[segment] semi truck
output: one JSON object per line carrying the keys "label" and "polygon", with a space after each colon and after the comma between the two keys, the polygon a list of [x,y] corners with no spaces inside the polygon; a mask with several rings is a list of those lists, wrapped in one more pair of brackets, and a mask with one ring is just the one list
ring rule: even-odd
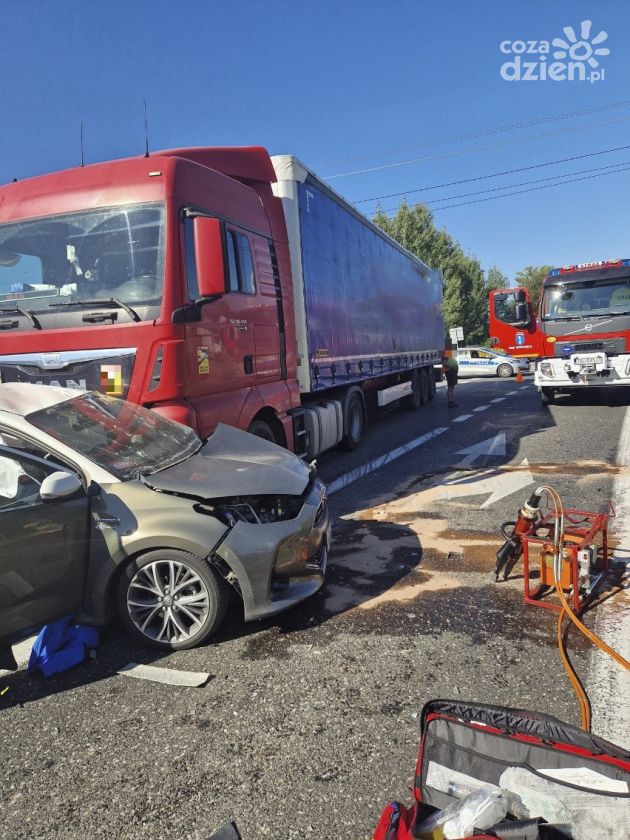
{"label": "semi truck", "polygon": [[293,156],[271,156],[261,147],[201,147],[166,150],[146,156],[100,163],[18,181],[0,188],[0,374],[3,382],[26,381],[97,390],[135,402],[193,427],[203,439],[222,421],[278,443],[309,459],[340,444],[352,449],[360,443],[369,408],[397,402],[416,410],[435,396],[435,368],[443,354],[442,277],[365,218]]}
{"label": "semi truck", "polygon": [[552,269],[544,279],[538,313],[534,312],[529,293],[525,287],[501,289],[490,293],[490,340],[493,346],[506,350],[510,355],[536,358],[535,382],[544,404],[554,402],[558,394],[575,392],[587,387],[622,387],[630,385],[630,258],[577,264]]}

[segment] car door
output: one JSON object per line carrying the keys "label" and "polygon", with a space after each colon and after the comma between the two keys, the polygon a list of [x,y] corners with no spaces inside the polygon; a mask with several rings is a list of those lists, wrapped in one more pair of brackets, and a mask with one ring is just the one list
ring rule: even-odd
{"label": "car door", "polygon": [[456,357],[458,364],[458,375],[461,377],[465,377],[475,375],[475,370],[468,350],[461,350],[456,353]]}
{"label": "car door", "polygon": [[0,445],[0,652],[6,649],[11,640],[31,629],[36,629],[50,621],[79,610],[82,604],[89,547],[89,501],[84,489],[69,497],[43,501],[39,492],[41,483],[47,475],[66,468],[13,448]]}
{"label": "car door", "polygon": [[470,350],[471,359],[476,374],[481,375],[494,374],[497,365],[495,357],[487,351],[480,349]]}

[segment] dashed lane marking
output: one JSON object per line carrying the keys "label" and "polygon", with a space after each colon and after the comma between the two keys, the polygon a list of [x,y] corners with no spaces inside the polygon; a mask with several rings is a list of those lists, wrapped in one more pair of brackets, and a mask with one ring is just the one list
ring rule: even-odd
{"label": "dashed lane marking", "polygon": [[476,407],[472,410],[475,412],[481,412],[489,408],[489,405],[483,405],[481,406]]}
{"label": "dashed lane marking", "polygon": [[491,400],[490,403],[497,404],[495,403],[499,403],[505,400],[506,398],[504,395],[503,397],[499,397]]}
{"label": "dashed lane marking", "polygon": [[447,431],[448,427],[439,427],[359,467],[346,474],[341,476],[330,483],[327,488],[328,496],[344,488],[355,481],[403,456],[412,450],[424,444]]}
{"label": "dashed lane marking", "polygon": [[453,422],[456,423],[462,422],[470,418],[474,415],[470,414],[463,414],[465,415],[461,415],[458,417],[453,419]]}

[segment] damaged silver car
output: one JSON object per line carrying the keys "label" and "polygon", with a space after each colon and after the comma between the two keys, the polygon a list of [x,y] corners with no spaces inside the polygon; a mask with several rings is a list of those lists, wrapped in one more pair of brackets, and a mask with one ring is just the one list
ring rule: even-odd
{"label": "damaged silver car", "polygon": [[331,530],[325,488],[312,469],[290,452],[245,432],[221,424],[205,443],[190,429],[136,405],[98,393],[27,384],[1,384],[0,395],[0,651],[23,631],[72,612],[83,623],[105,624],[117,610],[131,634],[162,649],[185,649],[199,644],[214,632],[225,615],[231,589],[242,599],[245,620],[262,618],[289,608],[316,592],[324,583]]}

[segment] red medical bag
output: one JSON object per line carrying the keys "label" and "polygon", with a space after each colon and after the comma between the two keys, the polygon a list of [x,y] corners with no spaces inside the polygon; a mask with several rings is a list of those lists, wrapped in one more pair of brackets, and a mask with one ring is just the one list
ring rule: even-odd
{"label": "red medical bag", "polygon": [[550,716],[511,708],[445,700],[434,700],[426,703],[421,716],[421,740],[416,768],[413,806],[407,807],[395,802],[387,805],[372,840],[413,840],[420,835],[414,830],[431,814],[452,804],[463,795],[486,785],[499,787],[517,796],[519,815],[510,814],[500,823],[470,836],[478,839],[499,837],[508,840],[549,840],[570,837],[576,840],[619,840],[630,837],[630,752]]}

